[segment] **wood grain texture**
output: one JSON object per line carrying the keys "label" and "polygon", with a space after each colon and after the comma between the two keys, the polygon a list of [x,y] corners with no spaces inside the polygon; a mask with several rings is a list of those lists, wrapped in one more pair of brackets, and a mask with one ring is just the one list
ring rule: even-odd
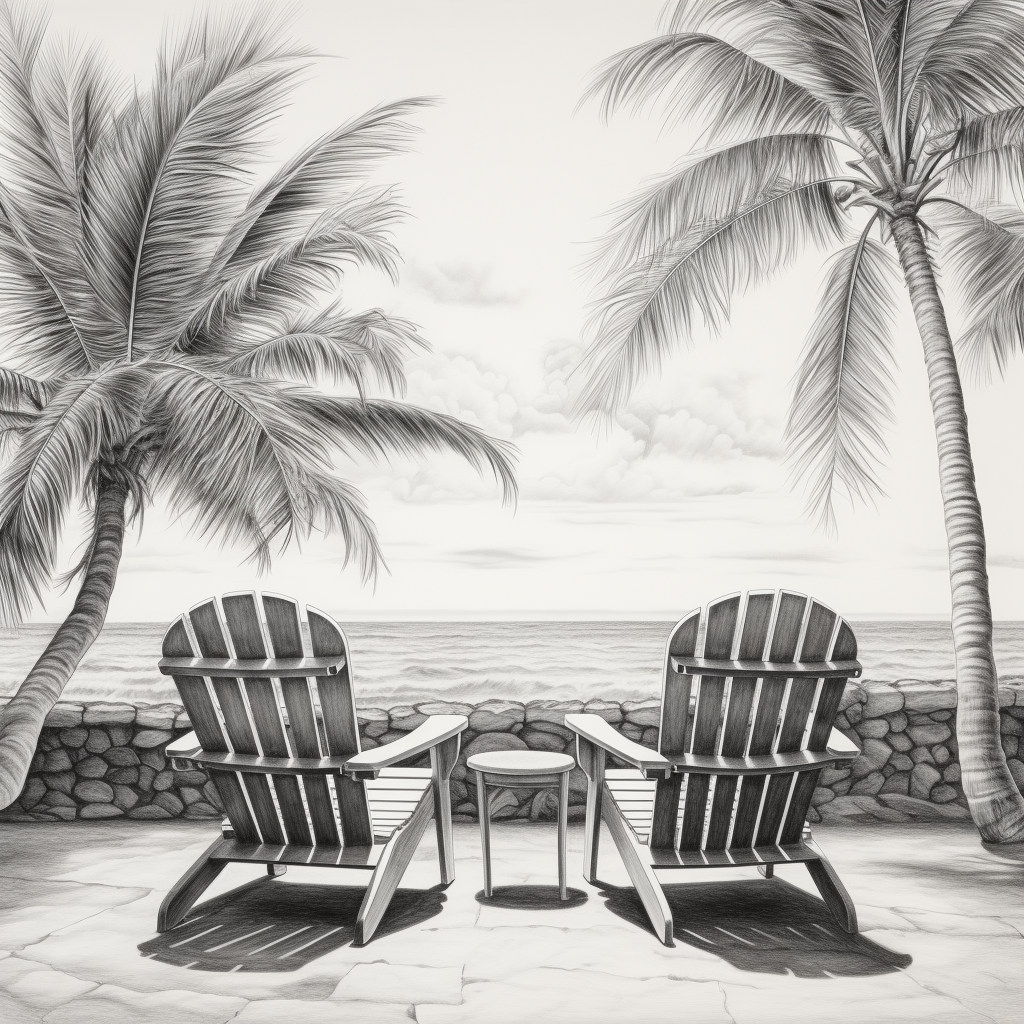
{"label": "wood grain texture", "polygon": [[433,794],[435,823],[441,881],[444,886],[450,884],[455,878],[454,844],[451,815],[450,777],[458,759],[461,742],[461,734],[457,734],[431,748],[431,783]]}
{"label": "wood grain texture", "polygon": [[606,761],[606,754],[604,750],[580,736],[577,736],[577,760],[588,779],[584,836],[584,876],[587,881],[593,883],[597,881],[597,871]]}
{"label": "wood grain texture", "polygon": [[210,858],[224,846],[225,840],[217,838],[172,887],[163,900],[158,911],[157,924],[157,931],[162,933],[171,929],[181,922],[201,895],[219,875],[226,865],[226,861],[215,861]]}

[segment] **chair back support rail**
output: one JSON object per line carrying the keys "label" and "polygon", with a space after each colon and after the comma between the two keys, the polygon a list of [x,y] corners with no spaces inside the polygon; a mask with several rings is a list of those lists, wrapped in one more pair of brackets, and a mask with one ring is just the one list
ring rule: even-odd
{"label": "chair back support rail", "polygon": [[173,677],[202,749],[193,759],[207,769],[224,805],[237,840],[241,843],[329,847],[373,845],[371,819],[364,786],[341,772],[346,760],[360,751],[346,637],[328,615],[307,607],[311,652],[305,652],[298,605],[290,598],[264,593],[260,602],[252,591],[206,600],[178,618],[164,636],[161,670]]}
{"label": "chair back support rail", "polygon": [[672,630],[667,645],[659,750],[673,767],[670,775],[657,781],[650,847],[684,852],[736,850],[799,844],[813,791],[823,767],[856,756],[856,747],[832,729],[847,679],[860,675],[855,636],[849,625],[826,606],[802,595],[782,590],[729,595],[682,618]]}

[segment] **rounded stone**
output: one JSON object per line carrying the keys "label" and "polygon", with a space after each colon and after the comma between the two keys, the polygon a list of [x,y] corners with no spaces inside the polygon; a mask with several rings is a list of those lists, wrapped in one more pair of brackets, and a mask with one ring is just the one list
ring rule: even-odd
{"label": "rounded stone", "polygon": [[890,731],[886,738],[892,748],[898,752],[905,753],[913,748],[913,742],[905,732],[894,732]]}
{"label": "rounded stone", "polygon": [[869,738],[864,741],[862,753],[852,764],[851,769],[854,776],[858,778],[866,776],[873,771],[879,770],[888,760],[892,752],[888,744],[878,739]]}
{"label": "rounded stone", "polygon": [[661,703],[659,699],[649,699],[641,701],[625,701],[622,705],[622,710],[628,723],[643,727],[660,727]]}
{"label": "rounded stone", "polygon": [[162,705],[140,706],[137,711],[135,722],[136,727],[166,730],[171,730],[174,726],[175,717],[181,709],[176,705],[164,704]]}
{"label": "rounded stone", "polygon": [[527,718],[526,728],[535,731],[546,732],[559,737],[565,742],[575,739],[576,734],[563,725],[561,725],[541,719],[532,721]]}
{"label": "rounded stone", "polygon": [[18,802],[24,810],[28,810],[36,805],[40,801],[47,791],[45,784],[38,777],[30,777],[27,781],[20,795]]}
{"label": "rounded stone", "polygon": [[111,743],[110,738],[104,729],[92,728],[88,732],[88,736],[84,745],[86,750],[94,754],[100,754],[111,747]]}
{"label": "rounded stone", "polygon": [[45,774],[40,777],[50,791],[57,791],[69,795],[72,791],[76,781],[76,777],[72,771],[66,771],[64,772],[49,774]]}
{"label": "rounded stone", "polygon": [[153,820],[168,819],[174,816],[164,808],[153,804],[149,804],[142,806],[136,806],[127,812],[127,816],[132,819],[139,820]]}
{"label": "rounded stone", "polygon": [[113,801],[114,805],[126,811],[132,808],[138,803],[139,797],[137,793],[130,787],[122,785],[116,785],[113,787],[114,793]]}
{"label": "rounded stone", "polygon": [[220,806],[221,802],[214,783],[210,780],[202,787],[204,796],[207,802],[215,806]]}
{"label": "rounded stone", "polygon": [[931,753],[928,749],[921,747],[917,747],[912,750],[910,756],[915,764],[922,763],[934,764],[934,759]]}
{"label": "rounded stone", "polygon": [[97,756],[92,756],[86,758],[78,763],[75,768],[76,773],[79,777],[89,779],[99,779],[104,777],[108,769],[107,763],[101,758]]}
{"label": "rounded stone", "polygon": [[43,763],[43,771],[50,773],[59,773],[69,770],[72,766],[72,762],[68,752],[62,749],[57,749],[46,754]]}
{"label": "rounded stone", "polygon": [[953,762],[946,767],[942,774],[943,781],[949,783],[956,783],[961,781],[961,765],[957,762]]}
{"label": "rounded stone", "polygon": [[555,734],[540,730],[536,730],[528,727],[517,735],[532,750],[548,751],[561,753],[567,741]]}
{"label": "rounded stone", "polygon": [[659,740],[660,730],[656,728],[651,727],[644,730],[641,741],[643,745],[656,750]]}
{"label": "rounded stone", "polygon": [[1018,759],[1014,758],[1007,761],[1008,767],[1012,777],[1019,790],[1024,791],[1024,762]]}
{"label": "rounded stone", "polygon": [[94,702],[86,705],[82,718],[82,722],[87,725],[97,724],[130,723],[134,721],[136,713],[134,706],[120,703],[100,702]]}
{"label": "rounded stone", "polygon": [[131,747],[113,747],[104,752],[102,756],[105,761],[112,766],[120,768],[137,766],[140,762],[139,757]]}
{"label": "rounded stone", "polygon": [[477,706],[469,717],[470,728],[479,733],[500,732],[507,732],[516,724],[522,724],[525,720],[525,706],[517,702],[502,700],[488,700]]}
{"label": "rounded stone", "polygon": [[415,705],[415,710],[427,716],[440,715],[459,715],[467,717],[473,712],[473,705],[460,702],[438,701],[430,701]]}
{"label": "rounded stone", "polygon": [[1004,714],[1001,718],[1000,732],[1004,735],[1020,736],[1024,735],[1024,723],[1018,719]]}
{"label": "rounded stone", "polygon": [[889,723],[883,718],[872,718],[868,719],[864,719],[857,725],[856,730],[859,735],[863,738],[882,739],[890,730]]}
{"label": "rounded stone", "polygon": [[[1005,757],[1009,759],[1016,756],[1019,749],[1018,737],[1006,735],[1001,735],[1000,741]],[[47,755],[48,758],[53,755]]]}
{"label": "rounded stone", "polygon": [[125,746],[129,744],[131,740],[133,731],[132,726],[125,724],[110,724],[107,729],[109,735],[113,746]]}
{"label": "rounded stone", "polygon": [[180,815],[184,810],[184,804],[178,797],[169,792],[159,792],[153,799],[152,804],[163,808],[169,812],[174,816]]}
{"label": "rounded stone", "polygon": [[75,786],[73,792],[74,796],[84,803],[91,804],[110,804],[114,798],[114,789],[107,783],[92,779],[81,782]]}
{"label": "rounded stone", "polygon": [[863,708],[863,715],[865,719],[877,718],[890,713],[901,711],[904,706],[904,696],[901,691],[889,685],[877,683],[865,688],[867,693],[867,699]]}
{"label": "rounded stone", "polygon": [[559,725],[564,727],[564,719],[566,714],[575,713],[583,713],[584,703],[578,700],[568,700],[564,701],[552,700],[536,700],[528,703],[525,709],[525,724],[532,724],[543,721]]}
{"label": "rounded stone", "polygon": [[850,704],[846,709],[844,713],[850,725],[855,725],[859,723],[863,716],[863,703],[858,702]]}
{"label": "rounded stone", "polygon": [[949,709],[941,709],[930,712],[930,717],[934,720],[940,722],[948,721],[953,716],[953,711]]}
{"label": "rounded stone", "polygon": [[852,785],[849,791],[850,795],[874,795],[878,793],[886,782],[885,776],[879,771],[874,771],[861,778]]}
{"label": "rounded stone", "polygon": [[938,784],[931,790],[930,797],[931,801],[937,803],[942,804],[951,802],[957,798],[957,791],[951,786],[944,784]]}
{"label": "rounded stone", "polygon": [[918,763],[911,773],[910,782],[910,796],[925,800],[929,799],[932,788],[941,781],[941,775],[931,764]]}
{"label": "rounded stone", "polygon": [[76,749],[82,747],[85,743],[88,737],[89,731],[81,727],[61,729],[60,736],[60,740],[62,745],[67,748]]}
{"label": "rounded stone", "polygon": [[357,710],[357,718],[362,734],[374,738],[381,736],[388,731],[389,723],[389,716],[387,711],[375,708]]}
{"label": "rounded stone", "polygon": [[642,739],[644,731],[642,727],[627,721],[622,724],[619,728],[619,732],[628,739],[639,743]]}
{"label": "rounded stone", "polygon": [[166,766],[166,758],[161,751],[154,749],[142,750],[139,756],[141,763],[150,767],[157,771],[162,771]]}
{"label": "rounded stone", "polygon": [[152,788],[159,792],[169,790],[174,785],[174,773],[171,771],[163,771],[157,774],[153,782]]}
{"label": "rounded stone", "polygon": [[836,783],[850,776],[850,768],[838,768],[830,767],[823,769],[821,776],[819,777],[821,786],[832,786]]}
{"label": "rounded stone", "polygon": [[90,804],[79,808],[78,813],[78,817],[84,819],[101,819],[119,817],[124,816],[124,811],[112,804]]}
{"label": "rounded stone", "polygon": [[406,733],[415,729],[427,720],[427,716],[411,706],[397,706],[390,709],[390,730]]}
{"label": "rounded stone", "polygon": [[944,745],[939,744],[931,748],[931,752],[935,762],[938,765],[944,765],[950,761],[951,755],[949,751]]}
{"label": "rounded stone", "polygon": [[170,730],[148,729],[144,729],[137,732],[131,742],[134,747],[142,749],[146,749],[155,748],[167,743],[173,738],[173,734]]}
{"label": "rounded stone", "polygon": [[56,791],[49,791],[40,803],[44,803],[52,807],[60,806],[65,807],[77,807],[77,803],[68,795],[62,792]]}
{"label": "rounded stone", "polygon": [[145,791],[151,791],[157,772],[151,767],[144,765],[138,769],[139,778],[138,783],[141,789]]}
{"label": "rounded stone", "polygon": [[906,714],[902,712],[895,712],[885,716],[886,720],[889,724],[889,728],[892,733],[898,733],[902,732],[907,728],[908,722]]}
{"label": "rounded stone", "polygon": [[133,785],[139,783],[139,769],[132,767],[126,767],[117,769],[109,773],[109,781],[114,784]]}
{"label": "rounded stone", "polygon": [[80,704],[58,703],[47,713],[44,721],[45,727],[56,728],[70,728],[80,726],[83,720],[83,708]]}
{"label": "rounded stone", "polygon": [[620,723],[623,719],[623,709],[618,703],[596,699],[586,703],[584,707],[584,713],[593,714],[597,715],[613,725]]}
{"label": "rounded stone", "polygon": [[811,805],[815,807],[820,806],[835,799],[835,795],[830,789],[822,787],[816,787],[812,794],[811,801]]}
{"label": "rounded stone", "polygon": [[177,794],[182,801],[187,807],[202,800],[202,795],[201,791],[193,787],[186,786],[178,789]]}
{"label": "rounded stone", "polygon": [[952,733],[946,724],[939,722],[932,722],[925,724],[908,726],[907,733],[916,746],[931,746],[943,742],[949,738]]}
{"label": "rounded stone", "polygon": [[178,788],[185,786],[202,787],[208,781],[208,777],[205,772],[198,770],[189,770],[185,771],[175,771],[176,785]]}
{"label": "rounded stone", "polygon": [[184,816],[188,818],[201,818],[205,819],[221,817],[224,811],[219,810],[208,803],[200,801],[188,806],[185,811]]}
{"label": "rounded stone", "polygon": [[475,754],[507,750],[528,750],[527,744],[519,737],[508,733],[494,732],[484,732],[468,744],[463,750],[462,757],[464,761]]}
{"label": "rounded stone", "polygon": [[909,773],[914,767],[914,763],[911,758],[904,754],[896,754],[891,758],[890,763],[896,772],[905,772]]}
{"label": "rounded stone", "polygon": [[910,771],[896,771],[887,779],[879,792],[883,794],[893,794],[909,795],[910,775]]}

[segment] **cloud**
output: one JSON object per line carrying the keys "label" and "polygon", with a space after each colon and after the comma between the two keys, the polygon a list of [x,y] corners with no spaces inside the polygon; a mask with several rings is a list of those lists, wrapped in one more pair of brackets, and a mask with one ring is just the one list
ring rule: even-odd
{"label": "cloud", "polygon": [[475,306],[512,306],[520,304],[526,296],[526,290],[505,288],[495,281],[493,267],[488,265],[463,263],[426,264],[412,261],[403,270],[403,282],[410,284],[429,295],[439,303]]}
{"label": "cloud", "polygon": [[[536,372],[514,375],[487,365],[481,358],[435,352],[414,358],[408,365],[408,401],[458,418],[497,438],[514,442],[520,450],[519,473],[520,494],[527,499],[596,502],[676,501],[710,495],[735,495],[777,489],[781,482],[781,424],[770,414],[772,398],[756,393],[759,381],[742,373],[695,374],[644,389],[620,412],[604,423],[578,422],[571,417],[574,382],[570,376],[583,351],[576,341],[551,341]],[[493,497],[494,485],[454,457],[395,467],[386,488],[402,500],[430,501]]]}

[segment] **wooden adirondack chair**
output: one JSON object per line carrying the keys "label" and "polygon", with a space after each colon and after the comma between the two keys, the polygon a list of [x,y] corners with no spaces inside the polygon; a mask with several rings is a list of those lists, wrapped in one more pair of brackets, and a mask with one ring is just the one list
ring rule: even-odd
{"label": "wooden adirondack chair", "polygon": [[[356,923],[354,942],[361,945],[372,937],[432,815],[436,822],[441,878],[445,886],[454,880],[449,780],[468,719],[457,715],[434,715],[405,737],[361,754],[346,637],[326,613],[307,607],[311,657],[304,651],[298,604],[290,598],[246,592],[205,600],[177,619],[165,633],[160,671],[173,677],[195,731],[166,747],[175,767],[200,766],[209,773],[228,815],[222,834],[172,888],[159,909],[158,931],[172,929],[229,862],[265,864],[269,875],[283,874],[288,864],[361,869],[373,872]],[[388,768],[429,750],[432,768]]]}
{"label": "wooden adirondack chair", "polygon": [[[756,866],[768,878],[777,864],[804,863],[832,915],[849,934],[857,932],[856,907],[830,864],[811,838],[804,820],[821,770],[856,757],[860,750],[832,726],[847,679],[860,675],[855,636],[849,625],[824,605],[796,593],[767,591],[724,597],[682,618],[672,630],[667,647],[658,752],[627,740],[596,714],[566,715],[566,725],[577,734],[578,759],[588,778],[584,875],[590,883],[596,881],[600,821],[604,820],[660,940],[673,945],[673,919],[658,877],[685,868]],[[606,770],[606,752],[634,767]]]}

